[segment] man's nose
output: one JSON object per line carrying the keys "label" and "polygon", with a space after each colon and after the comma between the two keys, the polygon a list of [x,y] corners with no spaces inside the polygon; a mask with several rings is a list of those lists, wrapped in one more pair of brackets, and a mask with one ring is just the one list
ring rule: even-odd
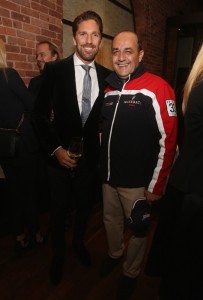
{"label": "man's nose", "polygon": [[118,60],[121,61],[125,60],[125,53],[121,52],[119,52],[118,56]]}
{"label": "man's nose", "polygon": [[87,43],[90,44],[92,43],[92,35],[87,35]]}

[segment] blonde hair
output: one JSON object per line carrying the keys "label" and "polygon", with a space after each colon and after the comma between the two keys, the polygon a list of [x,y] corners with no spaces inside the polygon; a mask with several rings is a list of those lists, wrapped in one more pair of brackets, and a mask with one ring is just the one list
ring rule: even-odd
{"label": "blonde hair", "polygon": [[5,68],[7,67],[6,54],[6,50],[5,45],[2,39],[0,39],[0,68]]}
{"label": "blonde hair", "polygon": [[187,107],[188,101],[189,96],[193,88],[197,86],[203,79],[203,43],[201,46],[194,62],[191,70],[189,74],[186,82],[184,88],[183,99],[182,110],[184,114],[185,112]]}

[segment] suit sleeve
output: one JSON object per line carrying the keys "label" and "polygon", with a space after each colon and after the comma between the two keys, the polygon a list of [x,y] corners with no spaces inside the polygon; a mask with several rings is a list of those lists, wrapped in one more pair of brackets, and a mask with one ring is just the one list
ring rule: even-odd
{"label": "suit sleeve", "polygon": [[174,92],[172,88],[165,82],[162,83],[155,93],[155,97],[153,102],[153,106],[155,111],[155,116],[158,127],[161,137],[159,141],[159,151],[155,168],[152,177],[151,181],[147,190],[157,195],[162,195],[166,184],[167,178],[171,169],[173,163],[176,150],[177,142],[177,121],[176,104]]}

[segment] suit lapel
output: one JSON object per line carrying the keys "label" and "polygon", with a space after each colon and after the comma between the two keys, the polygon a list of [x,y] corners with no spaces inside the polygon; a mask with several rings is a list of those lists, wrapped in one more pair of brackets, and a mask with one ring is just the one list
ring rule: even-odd
{"label": "suit lapel", "polygon": [[69,107],[71,106],[73,110],[73,113],[79,115],[80,117],[80,113],[78,104],[76,87],[75,76],[75,71],[73,59],[73,57],[72,55],[66,59],[66,64],[64,64],[63,76],[62,76],[64,91],[64,96],[65,94],[69,102]]}

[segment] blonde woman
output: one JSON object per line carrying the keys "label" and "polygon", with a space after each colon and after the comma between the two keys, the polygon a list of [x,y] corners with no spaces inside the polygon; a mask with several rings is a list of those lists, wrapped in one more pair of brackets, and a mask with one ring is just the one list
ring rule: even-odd
{"label": "blonde woman", "polygon": [[31,240],[36,242],[36,235],[38,231],[38,220],[36,208],[35,186],[36,178],[36,173],[38,154],[38,142],[34,131],[32,127],[30,115],[33,107],[33,101],[27,88],[16,70],[7,66],[6,57],[6,50],[4,42],[0,38],[0,128],[16,128],[23,115],[25,117],[20,128],[20,139],[17,145],[16,154],[14,158],[4,159],[0,159],[0,164],[4,173],[8,187],[8,194],[7,201],[11,201],[8,206],[10,208],[11,228],[16,241],[15,248],[18,251],[24,250],[30,245],[28,238],[25,234],[25,228],[29,230],[29,237]]}
{"label": "blonde woman", "polygon": [[[202,244],[203,222],[203,44],[198,53],[190,72],[184,88],[183,101],[184,125],[184,139],[182,148],[170,175],[168,187],[164,199],[159,223],[154,238],[148,260],[147,271],[148,272],[161,276],[160,295],[160,300],[196,300],[203,299],[202,271],[203,265],[203,248]],[[154,270],[152,266],[156,266]]]}

